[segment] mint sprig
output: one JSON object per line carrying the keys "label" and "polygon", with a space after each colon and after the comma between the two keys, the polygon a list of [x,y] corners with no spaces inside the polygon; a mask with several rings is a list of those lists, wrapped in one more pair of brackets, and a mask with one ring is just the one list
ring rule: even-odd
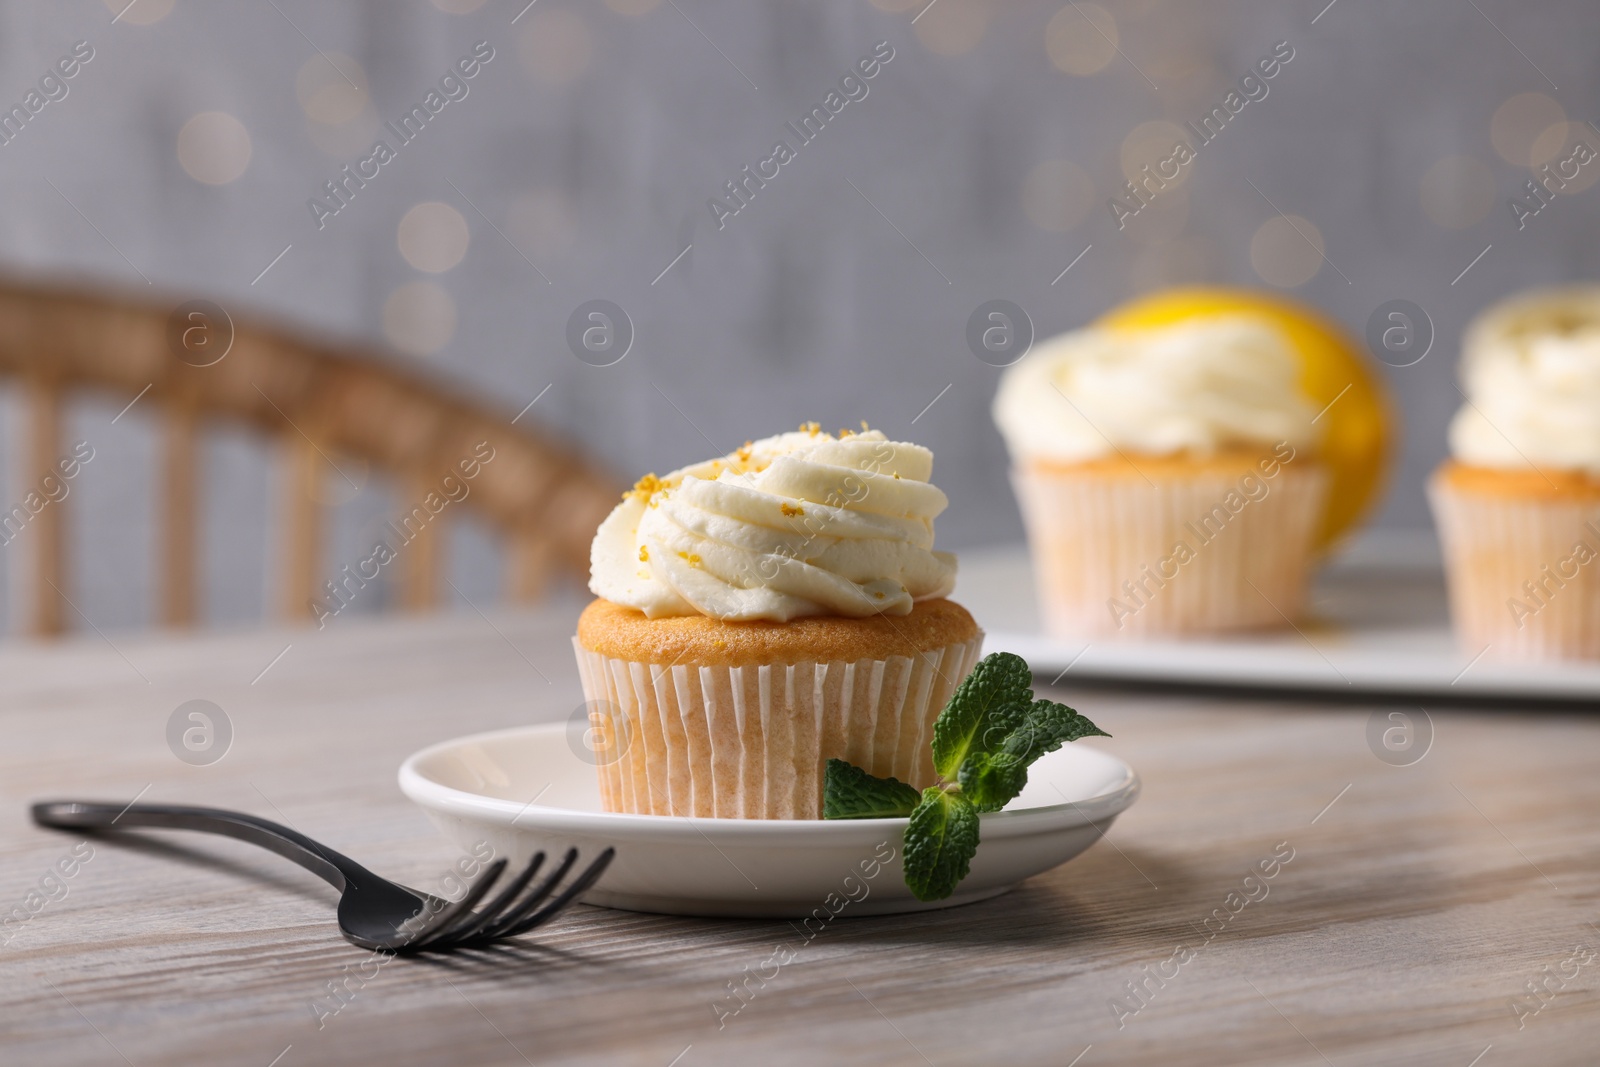
{"label": "mint sprig", "polygon": [[954,781],[969,754],[993,750],[996,740],[1007,736],[1022,720],[1032,699],[1030,669],[1021,657],[1007,653],[995,653],[980,661],[958,687],[934,724],[932,748],[935,771],[944,779]]}
{"label": "mint sprig", "polygon": [[971,860],[979,843],[979,810],[959,792],[933,786],[923,791],[920,802],[910,814],[904,838],[902,863],[906,883],[920,900],[937,900],[950,896],[959,882],[969,873]]}
{"label": "mint sprig", "polygon": [[1027,780],[1027,767],[1044,754],[1085,736],[1109,736],[1084,716],[1061,703],[1040,699],[1029,703],[1021,720],[1003,740],[996,751],[971,753],[959,768],[957,780],[962,790],[979,811],[999,811],[1020,793]]}
{"label": "mint sprig", "polygon": [[878,778],[844,760],[831,758],[826,761],[824,776],[824,819],[894,818],[907,816],[921,799],[916,789],[893,778]]}
{"label": "mint sprig", "polygon": [[1042,755],[1085,736],[1110,736],[1076,711],[1057,702],[1033,698],[1029,666],[1017,655],[1001,652],[984,658],[957,688],[934,724],[931,755],[941,782],[920,792],[894,779],[880,779],[844,760],[829,759],[824,773],[824,818],[909,818],[902,847],[905,882],[919,900],[930,901],[948,898],[968,872],[979,842],[979,813],[999,811],[1019,794],[1027,782],[1027,768]]}

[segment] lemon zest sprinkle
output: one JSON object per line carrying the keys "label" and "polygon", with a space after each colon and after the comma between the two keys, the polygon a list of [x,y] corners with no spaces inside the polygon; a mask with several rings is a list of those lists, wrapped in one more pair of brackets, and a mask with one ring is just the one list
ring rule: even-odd
{"label": "lemon zest sprinkle", "polygon": [[631,489],[623,494],[624,500],[633,497],[648,501],[668,486],[652,472],[640,478]]}

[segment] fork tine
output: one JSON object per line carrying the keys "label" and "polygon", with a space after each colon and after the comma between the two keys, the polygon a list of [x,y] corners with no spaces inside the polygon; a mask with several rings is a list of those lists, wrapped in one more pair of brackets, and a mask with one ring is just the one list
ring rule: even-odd
{"label": "fork tine", "polygon": [[535,854],[521,872],[515,877],[491,900],[481,909],[429,942],[429,950],[447,950],[468,941],[483,928],[497,919],[527,887],[544,862],[546,855],[541,851]]}
{"label": "fork tine", "polygon": [[558,866],[509,910],[475,935],[473,943],[481,944],[498,939],[508,930],[519,923],[546,899],[577,862],[579,855],[577,848],[569,848]]}
{"label": "fork tine", "polygon": [[418,951],[430,946],[465,914],[472,915],[471,909],[492,887],[506,867],[507,861],[502,858],[489,865],[478,880],[461,899],[442,910],[407,942],[399,951]]}
{"label": "fork tine", "polygon": [[557,897],[535,914],[508,928],[499,930],[495,934],[496,939],[520,935],[544,923],[564,909],[598,880],[615,856],[615,848],[607,847],[593,863]]}

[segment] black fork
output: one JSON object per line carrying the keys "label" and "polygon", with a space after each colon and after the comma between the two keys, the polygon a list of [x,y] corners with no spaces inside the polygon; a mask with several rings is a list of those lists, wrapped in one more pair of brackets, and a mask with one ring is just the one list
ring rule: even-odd
{"label": "black fork", "polygon": [[541,850],[480,909],[474,911],[507,869],[504,858],[493,861],[459,901],[453,902],[412,889],[376,875],[349,858],[285,826],[249,814],[213,808],[155,804],[120,804],[70,800],[35,803],[31,810],[35,823],[50,828],[103,831],[142,827],[192,830],[225,835],[266,848],[313,872],[341,892],[337,913],[341,932],[350,941],[365,948],[401,953],[433,952],[476,947],[531,931],[567,907],[598,880],[614,856],[614,849],[607,848],[559,893],[554,890],[576,865],[579,851],[570,848],[561,862],[536,885],[532,884],[546,858]]}

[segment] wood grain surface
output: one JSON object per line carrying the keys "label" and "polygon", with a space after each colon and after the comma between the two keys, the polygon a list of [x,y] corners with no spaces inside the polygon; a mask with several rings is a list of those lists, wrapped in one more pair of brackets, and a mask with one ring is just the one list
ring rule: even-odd
{"label": "wood grain surface", "polygon": [[[177,833],[94,839],[86,863],[80,838],[31,826],[25,804],[51,795],[240,807],[287,823],[406,883],[436,889],[458,856],[396,788],[395,768],[415,748],[462,733],[567,717],[581,701],[568,640],[579,605],[559,602],[534,611],[478,612],[209,636],[96,637],[0,649],[0,916],[23,914],[0,929],[0,1062],[22,1064],[621,1064],[674,1067],[708,1064],[1409,1064],[1470,1067],[1596,1063],[1600,1056],[1600,720],[1585,711],[1427,707],[1435,734],[1426,756],[1408,767],[1383,763],[1368,744],[1369,719],[1417,708],[1072,687],[1053,690],[1116,735],[1094,743],[1130,761],[1145,779],[1142,799],[1084,856],[989,903],[906,917],[840,919],[720,1026],[710,1006],[796,932],[784,921],[705,921],[579,908],[534,937],[493,952],[375,964],[336,933],[332,889],[302,870],[241,843]],[[165,740],[173,709],[198,698],[222,707],[234,731],[226,757],[205,767],[181,763]],[[326,1013],[330,982],[348,989],[338,1013]]]}

